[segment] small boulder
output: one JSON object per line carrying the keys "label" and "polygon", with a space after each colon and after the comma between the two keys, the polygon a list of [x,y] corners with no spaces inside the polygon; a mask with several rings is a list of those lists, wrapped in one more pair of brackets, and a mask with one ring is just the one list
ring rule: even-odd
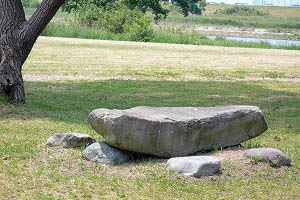
{"label": "small boulder", "polygon": [[291,164],[292,160],[288,157],[283,154],[280,150],[273,148],[253,148],[255,149],[250,149],[245,151],[244,156],[248,157],[249,158],[257,159],[259,161],[263,162],[267,162],[271,164],[271,165],[275,167],[288,166]]}
{"label": "small boulder", "polygon": [[74,148],[83,146],[87,146],[97,141],[89,135],[85,134],[77,133],[57,133],[49,138],[46,143],[46,146],[50,147],[59,146],[66,148]]}
{"label": "small boulder", "polygon": [[202,176],[208,176],[219,173],[221,167],[221,163],[219,159],[215,157],[209,156],[190,156],[188,157],[177,157],[169,159],[167,163],[167,170],[176,172],[180,174],[185,174],[183,175],[199,178]]}
{"label": "small boulder", "polygon": [[96,142],[89,146],[84,150],[82,154],[85,159],[96,162],[96,163],[105,164],[109,164],[118,165],[123,163],[129,160],[130,158],[127,154],[116,148],[112,147],[104,142]]}

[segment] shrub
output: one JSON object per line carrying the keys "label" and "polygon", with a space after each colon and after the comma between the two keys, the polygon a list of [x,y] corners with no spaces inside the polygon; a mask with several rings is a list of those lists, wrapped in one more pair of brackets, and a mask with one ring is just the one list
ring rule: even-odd
{"label": "shrub", "polygon": [[113,4],[109,4],[106,9],[102,11],[102,16],[97,20],[96,24],[99,28],[115,33],[124,33],[125,31],[125,27],[133,24],[133,23],[136,19],[141,17],[142,13],[136,10],[132,10],[128,9],[125,5],[119,3],[115,3]]}
{"label": "shrub", "polygon": [[125,27],[125,31],[128,32],[129,38],[130,40],[137,41],[146,42],[151,41],[154,35],[154,31],[151,25],[151,20],[150,16],[146,15],[141,16],[143,17],[138,18],[134,21],[132,25],[128,25],[128,23]]}
{"label": "shrub", "polygon": [[105,8],[100,8],[92,4],[86,6],[79,9],[77,13],[77,21],[85,25],[90,26],[114,33],[127,33],[130,39],[134,41],[149,41],[153,35],[153,29],[151,25],[151,16],[142,12],[138,8],[131,10],[124,4],[118,2],[116,3],[107,4]]}
{"label": "shrub", "polygon": [[102,17],[104,11],[103,9],[96,6],[92,4],[81,7],[76,12],[76,20],[82,24],[89,26],[94,26],[96,21]]}
{"label": "shrub", "polygon": [[23,7],[25,7],[36,8],[40,6],[40,2],[37,0],[22,0]]}
{"label": "shrub", "polygon": [[236,6],[229,8],[219,9],[214,12],[214,14],[232,15],[250,16],[264,16],[269,15],[268,13],[261,11],[258,10],[254,8],[250,8],[249,6]]}

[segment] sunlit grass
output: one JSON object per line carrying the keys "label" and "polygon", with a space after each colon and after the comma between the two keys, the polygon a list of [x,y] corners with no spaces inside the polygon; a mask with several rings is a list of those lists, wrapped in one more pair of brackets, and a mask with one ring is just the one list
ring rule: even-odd
{"label": "sunlit grass", "polygon": [[247,80],[283,78],[294,79],[300,78],[300,62],[299,64],[300,51],[275,50],[242,48],[186,45],[143,43],[121,42],[58,38],[40,37],[24,67],[24,75],[26,80],[57,80],[74,79],[89,79],[98,80],[110,78],[131,79],[172,80],[229,80],[242,79]]}
{"label": "sunlit grass", "polygon": [[[0,143],[0,194],[2,198],[11,198],[32,199],[36,198],[87,199],[93,198],[110,199],[128,198],[133,199],[191,199],[204,198],[242,199],[255,198],[268,199],[297,198],[299,189],[299,169],[300,161],[298,156],[300,152],[299,123],[300,114],[298,109],[300,100],[299,83],[261,82],[187,82],[165,81],[76,81],[42,82],[27,82],[27,107],[20,107],[0,102],[0,130],[1,134]],[[236,163],[226,162],[223,167],[223,175],[198,180],[186,178],[165,172],[165,163],[147,161],[116,166],[101,167],[82,159],[80,150],[52,149],[46,149],[44,144],[48,137],[57,132],[77,132],[88,133],[101,140],[100,136],[91,129],[86,120],[87,116],[92,109],[102,107],[108,108],[123,109],[141,105],[156,106],[202,106],[231,105],[233,104],[248,104],[260,106],[263,110],[269,126],[269,131],[257,138],[243,144],[246,148],[261,147],[274,147],[280,149],[293,159],[293,167],[288,168],[274,169],[265,164],[257,169],[255,163],[251,166],[243,165]],[[281,137],[280,143],[274,140],[275,136]],[[218,93],[219,98],[211,98]]]}
{"label": "sunlit grass", "polygon": [[[298,51],[250,49],[180,45],[82,40],[42,37],[38,41],[24,67],[27,106],[17,106],[2,98],[0,100],[0,199],[7,199],[298,199],[300,187],[300,127],[299,123],[300,117],[300,83],[288,74],[299,76]],[[142,105],[151,106],[212,106],[238,104],[259,106],[263,111],[269,127],[268,131],[259,137],[242,144],[245,148],[262,147],[276,147],[293,159],[293,167],[272,168],[267,164],[253,163],[246,161],[242,163],[227,160],[223,162],[222,175],[197,179],[189,178],[165,171],[165,160],[155,159],[134,161],[120,166],[101,166],[82,159],[80,149],[65,149],[59,148],[47,149],[44,145],[48,137],[55,133],[78,132],[90,134],[98,140],[103,140],[88,124],[87,117],[94,108],[124,109]],[[290,77],[287,82],[273,81],[237,81],[237,78],[262,77],[266,70],[272,78]],[[210,80],[190,81],[192,76],[198,76],[197,71]],[[214,78],[223,77],[226,81]],[[281,140],[274,140],[275,136]]]}

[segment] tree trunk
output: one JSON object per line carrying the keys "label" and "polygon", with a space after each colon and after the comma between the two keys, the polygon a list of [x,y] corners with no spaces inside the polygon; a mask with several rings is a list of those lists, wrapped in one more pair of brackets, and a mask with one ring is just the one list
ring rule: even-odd
{"label": "tree trunk", "polygon": [[50,21],[64,1],[65,0],[44,0],[41,5],[36,11],[30,19],[26,22],[24,11],[22,5],[21,0],[0,0],[0,94],[14,100],[19,103],[25,103],[25,97],[24,84],[22,76],[22,67],[39,35]]}

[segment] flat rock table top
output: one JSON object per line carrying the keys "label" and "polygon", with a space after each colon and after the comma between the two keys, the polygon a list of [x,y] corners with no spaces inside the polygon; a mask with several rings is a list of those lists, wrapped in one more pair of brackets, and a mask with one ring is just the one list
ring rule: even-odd
{"label": "flat rock table top", "polygon": [[89,116],[89,122],[95,131],[99,133],[109,145],[125,150],[159,156],[168,158],[189,155],[198,151],[203,151],[211,149],[215,147],[224,147],[236,145],[262,134],[268,128],[262,112],[258,107],[240,105],[238,106],[200,107],[150,107],[142,106],[124,110],[95,109]]}
{"label": "flat rock table top", "polygon": [[219,115],[225,115],[229,113],[242,112],[240,111],[247,112],[260,112],[259,108],[255,106],[229,106],[207,107],[154,107],[140,106],[129,109],[125,110],[117,110],[115,109],[111,110],[107,109],[97,109],[92,112],[96,113],[100,113],[103,115],[107,115],[107,117],[112,116],[119,117],[117,116],[125,115],[142,119],[150,120],[173,121],[185,121],[197,119],[203,119],[213,117]]}

